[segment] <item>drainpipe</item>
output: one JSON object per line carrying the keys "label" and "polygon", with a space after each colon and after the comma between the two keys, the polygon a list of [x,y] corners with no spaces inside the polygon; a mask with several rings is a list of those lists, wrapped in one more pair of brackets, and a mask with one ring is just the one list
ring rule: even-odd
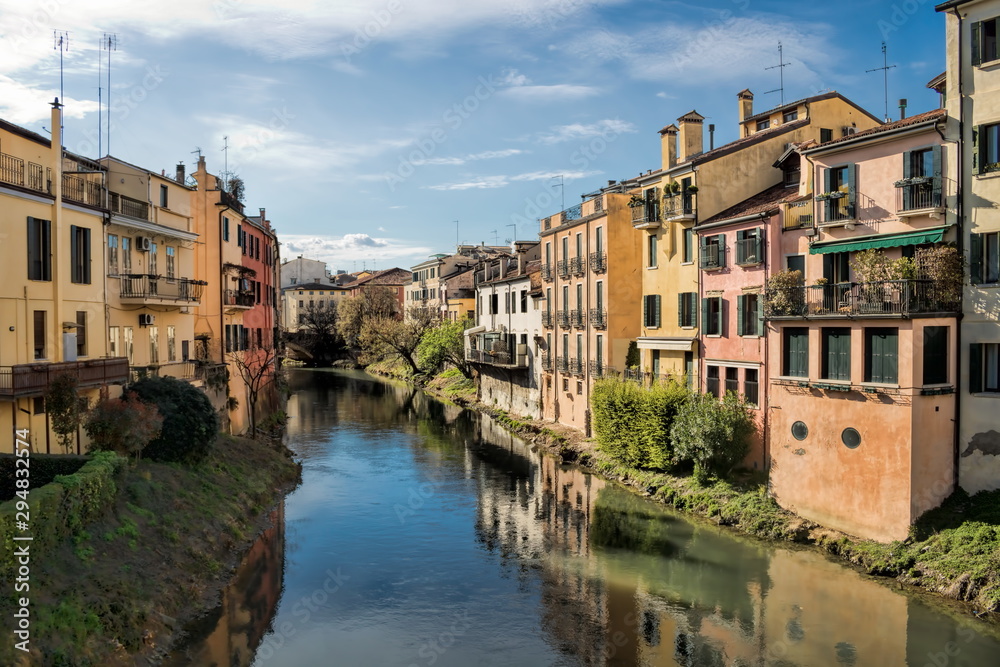
{"label": "drainpipe", "polygon": [[[762,417],[762,452],[763,456],[762,471],[769,476],[769,426],[770,394],[769,389],[765,392],[761,391],[765,380],[770,387],[769,378],[763,377],[763,373],[758,372],[758,404]],[[765,213],[761,213],[761,221],[764,232],[764,249],[765,289],[772,265],[770,261],[771,236],[769,227],[765,222],[777,214],[769,216]],[[765,321],[761,323],[763,343],[763,370],[770,370],[768,361],[769,357],[769,345],[768,328]],[[765,293],[762,292],[759,298],[763,299]],[[766,397],[766,401],[761,399]]]}
{"label": "drainpipe", "polygon": [[[965,231],[963,186],[965,177],[964,158],[965,116],[965,100],[964,95],[962,49],[963,42],[962,37],[963,26],[962,17],[957,7],[952,9],[958,22],[958,77],[959,139],[956,143],[957,187],[956,195],[957,249],[960,257],[964,257],[964,235]],[[960,462],[961,408],[962,389],[960,382],[962,363],[962,321],[965,307],[961,307],[956,322],[956,378],[953,467],[954,491],[959,485]]]}
{"label": "drainpipe", "polygon": [[[220,344],[220,363],[225,364],[225,339],[224,335],[225,319],[225,292],[226,284],[225,280],[220,278],[220,331],[217,332],[219,336]],[[223,214],[227,211],[232,210],[229,205],[225,205],[218,211],[218,225],[217,229],[219,234],[219,267],[223,272],[221,276],[225,275],[224,271],[223,232]]]}

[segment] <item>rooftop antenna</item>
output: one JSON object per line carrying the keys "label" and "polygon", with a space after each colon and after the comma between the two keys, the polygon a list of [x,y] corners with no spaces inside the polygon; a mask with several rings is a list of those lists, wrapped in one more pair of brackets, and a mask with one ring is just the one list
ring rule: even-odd
{"label": "rooftop antenna", "polygon": [[553,184],[552,187],[560,187],[561,193],[561,206],[560,211],[565,210],[564,195],[564,175],[552,176],[552,180],[559,178],[559,184]]}
{"label": "rooftop antenna", "polygon": [[196,146],[195,150],[190,152],[192,153],[190,154],[197,154],[198,158],[199,162],[200,161],[202,154],[202,150],[201,148]]}
{"label": "rooftop antenna", "polygon": [[454,222],[456,226],[456,252],[457,252],[461,244],[459,242],[459,220],[454,220]]}
{"label": "rooftop antenna", "polygon": [[111,115],[110,110],[112,93],[111,92],[111,55],[112,51],[116,51],[118,42],[116,33],[104,33],[101,44],[101,50],[106,49],[108,53],[107,58],[107,78],[108,100],[107,129],[107,155],[110,156],[111,122]]}
{"label": "rooftop antenna", "polygon": [[223,184],[225,189],[228,193],[229,187],[229,179],[230,177],[228,167],[228,135],[224,135],[224,146],[222,150],[224,153],[224,172],[223,170],[224,180]]}
{"label": "rooftop antenna", "polygon": [[492,230],[491,232],[494,236],[494,246],[498,245],[498,230]]}
{"label": "rooftop antenna", "polygon": [[512,242],[516,241],[517,231],[517,224],[515,223],[510,223],[505,226],[508,226],[513,227]]}
{"label": "rooftop antenna", "polygon": [[[60,93],[59,98],[64,107],[66,99],[64,92],[64,65],[63,67],[64,52],[69,50],[69,35],[68,31],[53,30],[54,44],[54,50],[58,50],[60,54]],[[65,146],[64,130],[64,126],[61,122],[61,138]]]}
{"label": "rooftop antenna", "polygon": [[883,40],[881,44],[881,50],[883,57],[883,66],[879,68],[875,68],[866,70],[866,73],[881,71],[883,71],[884,83],[884,95],[885,105],[884,118],[887,124],[890,120],[888,113],[888,85],[887,78],[888,70],[896,67],[896,65],[889,66],[887,63],[887,46],[885,41]]}
{"label": "rooftop antenna", "polygon": [[765,71],[773,69],[779,69],[779,88],[764,92],[763,94],[767,94],[775,92],[779,92],[780,106],[784,106],[783,89],[783,68],[792,64],[783,62],[783,48],[780,42],[778,44],[779,64],[774,66],[764,68]]}

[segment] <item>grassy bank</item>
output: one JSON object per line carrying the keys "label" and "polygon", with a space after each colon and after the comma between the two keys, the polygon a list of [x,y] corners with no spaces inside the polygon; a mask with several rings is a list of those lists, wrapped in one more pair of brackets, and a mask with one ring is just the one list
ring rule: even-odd
{"label": "grassy bank", "polygon": [[[171,645],[184,622],[215,606],[231,571],[266,521],[266,511],[299,479],[299,468],[282,445],[220,435],[204,462],[192,466],[146,461],[127,467],[119,479],[112,510],[75,530],[73,535],[31,564],[31,651],[29,665],[134,665],[139,657],[157,657]],[[5,641],[0,649],[0,664],[15,664],[26,657]],[[12,593],[0,601],[0,614],[9,619],[14,610]]]}

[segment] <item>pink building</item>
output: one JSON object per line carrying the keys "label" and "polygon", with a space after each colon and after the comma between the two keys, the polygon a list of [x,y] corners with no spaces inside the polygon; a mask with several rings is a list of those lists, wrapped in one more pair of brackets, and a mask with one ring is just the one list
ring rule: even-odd
{"label": "pink building", "polygon": [[[767,407],[772,492],[781,505],[819,523],[862,537],[884,540],[905,539],[911,523],[950,494],[955,484],[955,403],[957,314],[960,308],[961,283],[948,278],[931,256],[958,237],[954,228],[945,224],[945,209],[954,205],[954,188],[943,153],[944,110],[937,110],[799,150],[804,159],[804,183],[814,185],[812,214],[797,215],[798,227],[788,215],[779,239],[773,239],[781,248],[780,267],[802,271],[804,283],[785,273],[785,285],[769,284],[765,297],[770,385]],[[914,257],[916,267],[901,260]]]}

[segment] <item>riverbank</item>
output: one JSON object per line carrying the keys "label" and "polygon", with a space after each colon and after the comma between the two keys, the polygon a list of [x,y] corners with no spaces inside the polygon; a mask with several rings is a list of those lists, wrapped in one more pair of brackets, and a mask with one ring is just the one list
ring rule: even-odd
{"label": "riverbank", "polygon": [[[720,481],[702,486],[691,476],[679,476],[634,468],[616,461],[597,450],[595,442],[574,429],[548,422],[516,416],[477,401],[474,392],[455,392],[449,380],[438,377],[430,382],[416,382],[427,392],[490,415],[507,430],[560,457],[563,461],[576,463],[624,484],[641,494],[673,508],[762,539],[794,542],[815,546],[870,574],[966,603],[974,615],[982,617],[1000,612],[1000,491],[978,494],[971,498],[960,489],[940,507],[924,515],[913,528],[907,541],[885,544],[857,538],[823,527],[783,509],[769,496],[766,481],[760,474],[749,473],[731,482]],[[411,381],[388,364],[374,370],[375,374]]]}
{"label": "riverbank", "polygon": [[[268,510],[300,480],[300,468],[282,443],[219,435],[205,461],[194,465],[145,461],[127,467],[117,481],[117,493],[112,510],[76,531],[75,535],[31,563],[31,653],[25,656],[6,642],[0,650],[1,664],[88,665],[102,666],[156,664],[182,636],[184,625],[218,605],[218,596],[239,561],[268,521]],[[10,619],[13,600],[6,596],[0,603],[0,613]]]}

